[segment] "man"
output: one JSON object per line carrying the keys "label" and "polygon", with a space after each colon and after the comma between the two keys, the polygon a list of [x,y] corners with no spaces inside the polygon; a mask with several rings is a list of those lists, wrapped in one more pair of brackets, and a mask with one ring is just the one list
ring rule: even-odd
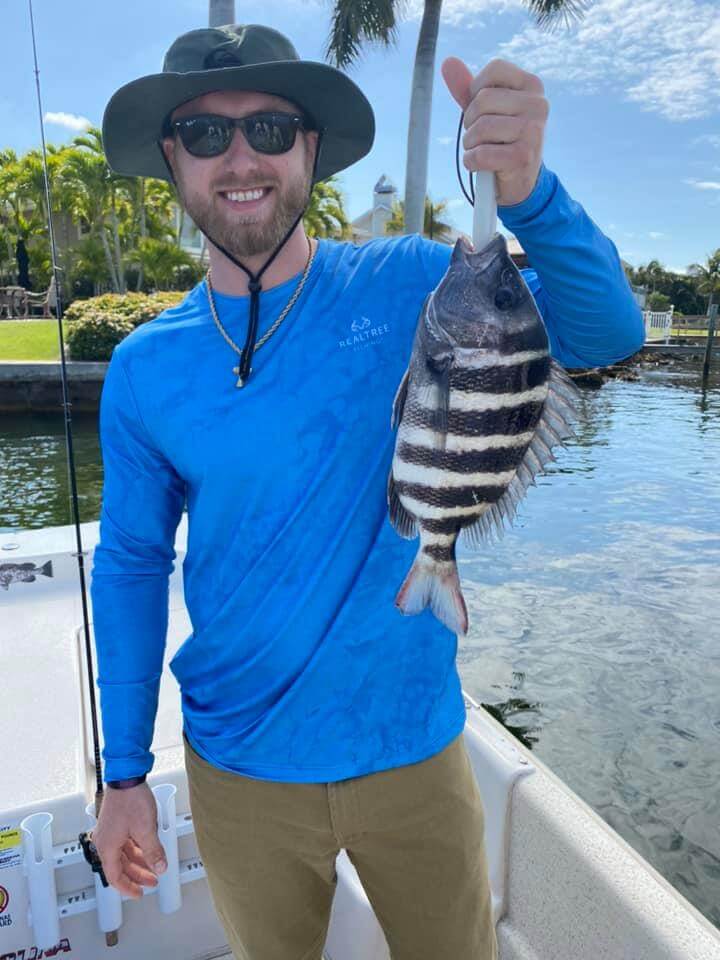
{"label": "man", "polygon": [[[403,618],[392,602],[415,550],[388,523],[385,493],[394,440],[388,423],[393,395],[407,363],[420,306],[447,269],[451,248],[414,236],[376,239],[363,245],[307,238],[301,221],[313,184],[368,154],[375,136],[372,109],[359,89],[334,67],[300,60],[287,37],[253,24],[190,32],[174,41],[162,73],[127,84],[111,98],[104,119],[104,140],[110,166],[124,174],[164,176],[175,181],[183,205],[209,239],[210,272],[179,305],[133,331],[114,351],[101,395],[100,426],[105,473],[100,540],[95,552],[91,587],[105,746],[106,795],[94,837],[109,883],[130,897],[155,884],[164,859],[147,774],[166,634],[168,577],[174,566],[174,535],[187,496],[190,535],[183,565],[185,599],[194,630],[169,663],[182,691],[185,755],[194,825],[214,902],[235,955],[253,960],[320,960],[336,881],[335,856],[344,847],[357,870],[396,960],[494,960],[497,950],[484,841],[483,806],[462,738],[465,709],[455,662],[457,638],[429,613]],[[443,65],[445,78],[466,113],[466,166],[496,170],[501,219],[516,231],[536,268],[524,274],[544,315],[554,356],[572,366],[599,365],[632,354],[642,343],[642,323],[615,249],[540,160],[547,105],[538,79],[498,60],[474,79],[454,57]]]}

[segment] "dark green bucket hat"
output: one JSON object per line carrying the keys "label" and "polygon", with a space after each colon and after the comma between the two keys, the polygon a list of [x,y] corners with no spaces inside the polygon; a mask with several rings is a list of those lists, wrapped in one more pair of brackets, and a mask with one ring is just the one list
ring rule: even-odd
{"label": "dark green bucket hat", "polygon": [[170,176],[158,143],[166,120],[173,110],[183,103],[209,92],[225,90],[259,91],[283,97],[300,107],[315,127],[324,130],[313,183],[321,181],[356,162],[369,152],[374,141],[375,123],[372,107],[360,88],[341,71],[324,63],[301,60],[290,40],[276,30],[262,25],[248,24],[199,29],[181,35],[167,51],[161,73],[145,76],[124,85],[110,99],[103,116],[103,144],[108,163],[115,172],[126,175],[149,176],[169,180]]}

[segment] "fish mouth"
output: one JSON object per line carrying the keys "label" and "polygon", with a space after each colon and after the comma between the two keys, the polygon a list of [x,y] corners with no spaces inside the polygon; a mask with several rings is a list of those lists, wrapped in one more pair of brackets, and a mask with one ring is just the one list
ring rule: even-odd
{"label": "fish mouth", "polygon": [[476,250],[469,239],[461,234],[456,241],[456,250],[473,269],[477,270],[489,263],[498,255],[507,255],[507,243],[504,235],[496,231],[488,243],[479,250]]}

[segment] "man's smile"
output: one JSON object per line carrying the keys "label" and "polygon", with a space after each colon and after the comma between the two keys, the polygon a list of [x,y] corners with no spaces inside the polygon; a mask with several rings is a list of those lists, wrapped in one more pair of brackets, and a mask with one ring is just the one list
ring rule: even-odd
{"label": "man's smile", "polygon": [[263,204],[273,188],[268,186],[261,187],[249,190],[238,190],[220,191],[220,195],[225,203],[232,208],[237,210],[250,211],[258,208]]}

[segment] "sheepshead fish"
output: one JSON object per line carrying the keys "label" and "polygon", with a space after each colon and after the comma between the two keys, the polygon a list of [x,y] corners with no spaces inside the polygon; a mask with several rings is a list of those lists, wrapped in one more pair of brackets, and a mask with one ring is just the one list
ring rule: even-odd
{"label": "sheepshead fish", "polygon": [[548,461],[556,459],[551,449],[575,433],[570,423],[577,418],[579,392],[561,366],[550,356],[547,332],[533,296],[508,253],[504,236],[498,233],[478,252],[462,235],[456,242],[446,274],[425,300],[417,325],[410,361],[394,399],[391,426],[398,429],[387,489],[389,519],[402,538],[421,537],[418,552],[394,602],[405,615],[419,613],[429,605],[435,616],[456,633],[467,633],[468,615],[459,580],[455,553],[457,540],[474,549],[502,535],[530,484]]}

